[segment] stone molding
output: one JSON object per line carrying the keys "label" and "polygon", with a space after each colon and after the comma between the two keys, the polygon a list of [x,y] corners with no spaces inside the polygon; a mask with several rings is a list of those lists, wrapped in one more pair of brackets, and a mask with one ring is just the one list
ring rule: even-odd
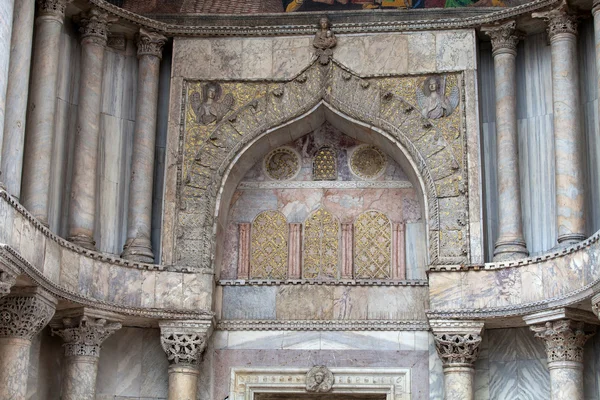
{"label": "stone molding", "polygon": [[408,181],[243,181],[238,185],[237,190],[273,189],[368,189],[400,189],[411,188],[414,186]]}
{"label": "stone molding", "polygon": [[565,34],[578,35],[578,16],[570,14],[566,0],[562,0],[560,4],[555,9],[545,12],[537,12],[532,14],[532,18],[541,18],[545,20],[547,24],[547,30],[548,36],[551,41],[560,34]]}
{"label": "stone molding", "polygon": [[15,285],[17,277],[21,273],[18,269],[10,263],[3,262],[3,261],[0,257],[0,298],[9,294],[11,289]]}
{"label": "stone molding", "polygon": [[57,20],[62,23],[65,15],[66,6],[73,0],[37,0],[38,5],[39,17],[51,17]]}
{"label": "stone molding", "polygon": [[217,323],[216,330],[227,331],[429,331],[429,326],[428,321],[374,320],[285,320],[222,320]]}
{"label": "stone molding", "polygon": [[52,330],[52,334],[61,337],[65,343],[63,345],[66,357],[72,357],[83,356],[99,358],[102,343],[122,326],[120,322],[123,318],[119,318],[119,322],[113,321],[101,317],[95,318],[93,312],[89,312],[84,309],[77,316],[62,315],[50,323]]}
{"label": "stone molding", "polygon": [[582,321],[577,321],[569,319],[561,319],[531,326],[531,330],[535,333],[535,337],[543,340],[545,345],[548,363],[556,362],[569,361],[583,363],[583,348],[586,342],[595,332],[595,326],[588,325]]}
{"label": "stone molding", "polygon": [[170,366],[191,366],[196,368],[199,363],[202,359],[202,355],[206,348],[208,343],[208,339],[212,332],[212,321],[201,321],[182,320],[178,321],[160,321],[159,325],[161,332],[161,345],[167,356]]}
{"label": "stone molding", "polygon": [[98,7],[94,7],[80,15],[80,27],[79,31],[81,34],[81,43],[93,43],[105,47],[108,41],[109,29],[110,24],[118,20],[113,17],[108,15],[110,14]]}
{"label": "stone molding", "polygon": [[140,28],[137,38],[136,42],[137,46],[137,57],[139,58],[145,55],[153,56],[162,59],[162,53],[164,45],[167,41],[166,37],[160,34],[153,32],[147,30],[143,28]]}
{"label": "stone molding", "polygon": [[30,340],[46,326],[54,314],[57,300],[44,290],[38,287],[23,287],[15,289],[11,294],[0,299],[0,338],[17,338]]}
{"label": "stone molding", "polygon": [[524,35],[516,30],[516,21],[513,20],[501,25],[498,25],[482,27],[481,31],[491,38],[493,56],[506,53],[516,56],[517,46],[519,41]]}
{"label": "stone molding", "polygon": [[242,279],[235,280],[220,280],[215,283],[219,286],[274,286],[297,285],[311,285],[334,286],[428,286],[428,280],[389,280],[385,279],[375,280],[345,280],[344,279],[327,281],[327,280],[301,279],[276,280],[256,279],[248,280]]}

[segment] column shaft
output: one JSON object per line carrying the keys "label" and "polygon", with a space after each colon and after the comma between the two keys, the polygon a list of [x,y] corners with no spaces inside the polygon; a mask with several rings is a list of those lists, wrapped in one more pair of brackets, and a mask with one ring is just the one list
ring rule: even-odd
{"label": "column shaft", "polygon": [[96,381],[98,365],[98,357],[90,356],[73,356],[65,358],[65,364],[63,369],[61,400],[95,400]]}
{"label": "column shaft", "polygon": [[445,400],[473,400],[474,396],[473,384],[474,370],[473,366],[449,366],[444,368],[444,380]]}
{"label": "column shaft", "polygon": [[238,260],[237,279],[249,279],[250,275],[250,244],[251,239],[250,235],[251,225],[250,223],[240,223],[239,226]]}
{"label": "column shaft", "polygon": [[50,187],[50,173],[52,157],[53,137],[55,118],[55,110],[57,99],[57,86],[59,59],[59,52],[64,13],[67,1],[40,0],[39,5],[39,16],[35,19],[36,31],[33,48],[32,76],[27,117],[25,144],[25,158],[23,169],[21,192],[21,203],[43,224],[48,225],[48,211]]}
{"label": "column shaft", "polygon": [[31,340],[19,338],[0,338],[0,398],[5,399],[26,400],[27,381],[29,365],[29,359],[31,344]]}
{"label": "column shaft", "polygon": [[583,362],[566,361],[548,362],[548,367],[550,375],[551,391],[551,400],[584,400],[583,369]]}
{"label": "column shaft", "polygon": [[[592,10],[594,22],[594,32],[596,64],[597,88],[598,93],[600,93],[600,0],[595,0],[593,4],[593,8]],[[600,108],[600,102],[598,107]],[[599,113],[600,116],[600,109]]]}
{"label": "column shaft", "polygon": [[1,173],[0,181],[3,181],[9,193],[18,198],[20,197],[25,135],[26,118],[33,36],[33,28],[35,9],[35,2],[27,0],[16,0],[14,11],[8,79],[8,84],[6,98],[6,111],[4,123],[4,131],[0,169]]}
{"label": "column shaft", "polygon": [[122,256],[123,258],[150,263],[155,262],[151,242],[152,201],[153,189],[154,161],[157,118],[159,73],[162,48],[166,41],[166,37],[141,29],[138,39],[138,55],[139,61],[137,103],[129,199],[127,239]]}
{"label": "column shaft", "polygon": [[170,366],[168,371],[169,375],[169,381],[168,400],[178,400],[197,399],[197,391],[199,372],[198,368],[193,366],[175,365]]}
{"label": "column shaft", "polygon": [[302,224],[298,223],[289,223],[288,260],[288,279],[301,279],[302,274],[301,271],[302,242]]}
{"label": "column shaft", "polygon": [[[4,129],[4,123],[6,108],[6,97],[8,82],[9,59],[10,55],[11,40],[11,36],[13,21],[13,16],[14,0],[3,0],[0,4],[0,146],[1,146]],[[3,181],[2,176],[0,176],[0,181]]]}

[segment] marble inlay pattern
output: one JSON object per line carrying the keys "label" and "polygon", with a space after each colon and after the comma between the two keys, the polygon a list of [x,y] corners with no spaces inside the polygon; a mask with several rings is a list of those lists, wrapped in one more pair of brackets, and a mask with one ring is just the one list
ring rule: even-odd
{"label": "marble inlay pattern", "polygon": [[354,270],[355,278],[360,279],[385,279],[391,277],[391,252],[392,248],[391,235],[392,237],[390,219],[383,213],[376,211],[367,211],[360,215],[354,223]]}
{"label": "marble inlay pattern", "polygon": [[255,279],[285,279],[287,275],[288,243],[288,225],[284,215],[277,211],[266,211],[259,214],[253,221],[251,231],[251,245],[250,278]]}

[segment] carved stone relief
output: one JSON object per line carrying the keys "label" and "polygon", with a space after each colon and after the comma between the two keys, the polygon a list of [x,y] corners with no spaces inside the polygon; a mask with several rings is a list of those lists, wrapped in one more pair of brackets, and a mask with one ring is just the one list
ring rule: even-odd
{"label": "carved stone relief", "polygon": [[78,318],[64,318],[57,326],[53,326],[52,333],[61,337],[64,341],[65,356],[69,357],[74,356],[83,356],[100,357],[100,349],[103,342],[115,332],[121,328],[121,324],[117,322],[109,322],[105,319],[101,318],[91,318],[87,316],[83,316]]}
{"label": "carved stone relief", "polygon": [[252,223],[251,234],[251,254],[250,279],[286,279],[287,271],[288,249],[288,224],[284,215],[277,211],[266,211],[259,214]]}
{"label": "carved stone relief", "polygon": [[440,76],[428,76],[423,82],[421,87],[417,87],[416,94],[418,102],[424,117],[430,119],[438,119],[451,115],[458,104],[460,99],[460,93],[457,86],[449,87],[449,95],[446,94],[448,90],[445,78]]}
{"label": "carved stone relief", "polygon": [[230,111],[234,103],[233,95],[229,93],[223,96],[221,85],[208,83],[202,87],[202,95],[198,92],[193,92],[190,96],[190,104],[195,114],[197,122],[205,125],[215,122],[219,123],[226,113]]}
{"label": "carved stone relief", "polygon": [[535,333],[535,337],[543,340],[546,350],[548,362],[561,361],[570,361],[583,362],[583,349],[587,340],[594,335],[595,330],[594,326],[587,325],[583,322],[565,319],[564,320],[550,321],[543,324],[530,326]]}
{"label": "carved stone relief", "polygon": [[304,225],[303,268],[302,273],[304,279],[337,279],[339,275],[339,238],[340,224],[336,217],[326,210],[321,208],[310,215]]}
{"label": "carved stone relief", "polygon": [[306,380],[306,392],[316,392],[320,393],[327,392],[331,391],[334,381],[334,377],[332,372],[325,366],[315,366],[307,373]]}
{"label": "carved stone relief", "polygon": [[349,160],[350,171],[355,175],[366,180],[378,178],[385,170],[387,163],[387,158],[385,154],[375,146],[367,145],[362,145],[353,150]]}
{"label": "carved stone relief", "polygon": [[391,277],[391,256],[392,252],[391,231],[391,225],[390,221],[385,214],[377,211],[368,211],[361,214],[356,220],[354,224],[354,274],[357,279],[387,279]]}
{"label": "carved stone relief", "polygon": [[284,180],[288,180],[294,178],[300,170],[301,166],[300,157],[296,152],[296,151],[288,147],[280,147],[270,152],[264,159],[264,172],[272,179],[281,181]]}
{"label": "carved stone relief", "polygon": [[321,147],[317,152],[314,157],[313,164],[313,180],[317,181],[330,180],[337,180],[337,156],[335,150],[329,147]]}
{"label": "carved stone relief", "polygon": [[331,25],[327,17],[322,17],[319,22],[319,29],[317,32],[313,41],[313,45],[315,48],[315,53],[321,65],[327,65],[330,61],[333,55],[333,48],[337,45],[337,40],[331,28]]}

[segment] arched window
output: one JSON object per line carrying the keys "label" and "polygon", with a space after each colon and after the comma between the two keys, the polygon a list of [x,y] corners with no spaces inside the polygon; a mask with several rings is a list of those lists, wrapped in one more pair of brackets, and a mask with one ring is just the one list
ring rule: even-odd
{"label": "arched window", "polygon": [[285,216],[277,211],[265,211],[257,215],[252,224],[251,231],[251,247],[250,278],[255,279],[286,279],[287,271],[288,247],[288,225]]}
{"label": "arched window", "polygon": [[340,227],[338,219],[325,209],[321,208],[312,213],[305,222],[304,229],[303,264],[302,275],[304,279],[338,279],[339,275],[339,235]]}
{"label": "arched window", "polygon": [[313,160],[313,181],[332,180],[337,180],[337,156],[335,151],[330,147],[321,147],[317,152]]}
{"label": "arched window", "polygon": [[391,277],[392,237],[392,230],[391,223],[385,214],[377,211],[366,211],[359,215],[354,224],[354,275],[356,279],[387,279]]}

